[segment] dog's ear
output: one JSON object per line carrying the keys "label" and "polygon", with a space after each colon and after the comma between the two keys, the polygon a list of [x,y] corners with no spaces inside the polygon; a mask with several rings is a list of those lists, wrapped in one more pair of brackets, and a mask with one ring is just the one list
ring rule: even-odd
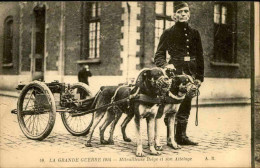
{"label": "dog's ear", "polygon": [[194,83],[194,79],[189,75],[187,75],[187,77],[189,81],[189,82]]}
{"label": "dog's ear", "polygon": [[172,84],[176,86],[179,86],[181,83],[180,77],[178,76],[174,76],[172,79]]}
{"label": "dog's ear", "polygon": [[167,76],[170,78],[174,78],[175,76],[176,70],[174,69],[167,68],[165,71]]}
{"label": "dog's ear", "polygon": [[192,77],[191,77],[188,75],[178,75],[177,77],[179,81],[179,84],[183,83],[183,85],[185,85],[190,82],[191,84],[193,81]]}
{"label": "dog's ear", "polygon": [[178,76],[174,76],[172,79],[171,89],[170,90],[173,94],[177,94],[179,91],[179,87],[181,83],[180,77]]}
{"label": "dog's ear", "polygon": [[151,70],[146,70],[145,72],[144,70],[143,77],[145,79],[151,79]]}
{"label": "dog's ear", "polygon": [[142,73],[141,71],[137,78],[136,83],[136,85],[140,87],[142,84],[143,86],[144,81],[147,79],[151,78],[151,71],[148,69],[144,69],[146,70],[142,70]]}

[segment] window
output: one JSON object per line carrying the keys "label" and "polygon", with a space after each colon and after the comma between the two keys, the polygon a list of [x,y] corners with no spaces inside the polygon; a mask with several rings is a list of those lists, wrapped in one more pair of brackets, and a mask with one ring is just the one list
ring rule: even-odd
{"label": "window", "polygon": [[84,22],[85,20],[85,27],[83,31],[84,31],[85,37],[83,40],[85,40],[83,43],[83,59],[92,59],[99,58],[100,56],[100,25],[101,7],[100,2],[85,2],[85,13],[86,11],[84,18],[85,16]]}
{"label": "window", "polygon": [[5,19],[4,26],[4,35],[3,52],[3,67],[12,67],[13,65],[13,17],[10,16]]}
{"label": "window", "polygon": [[[155,11],[156,15],[155,26],[155,52],[156,52],[160,37],[161,36],[163,31],[168,28],[172,26],[174,23],[173,18],[172,20],[173,10],[173,2],[165,2],[161,1],[159,2],[155,2]],[[167,53],[167,57],[169,60],[169,56]]]}
{"label": "window", "polygon": [[214,5],[214,62],[229,63],[229,64],[236,63],[236,11],[236,2],[216,2]]}
{"label": "window", "polygon": [[222,4],[215,4],[214,9],[214,23],[218,24],[222,23],[220,24],[226,24],[227,12],[227,6],[226,6]]}

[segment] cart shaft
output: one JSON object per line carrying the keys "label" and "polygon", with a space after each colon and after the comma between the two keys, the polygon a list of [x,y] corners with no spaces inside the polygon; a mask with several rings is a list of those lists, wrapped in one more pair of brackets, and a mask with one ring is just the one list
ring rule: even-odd
{"label": "cart shaft", "polygon": [[126,98],[119,100],[106,105],[102,106],[98,108],[92,109],[87,111],[76,113],[72,113],[71,117],[72,116],[73,117],[82,116],[87,114],[92,113],[98,110],[105,109],[112,106],[126,102],[128,99],[129,101],[129,98]]}

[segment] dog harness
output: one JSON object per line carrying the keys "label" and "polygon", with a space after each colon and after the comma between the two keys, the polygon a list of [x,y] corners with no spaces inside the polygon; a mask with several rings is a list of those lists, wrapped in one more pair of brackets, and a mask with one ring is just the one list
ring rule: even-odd
{"label": "dog harness", "polygon": [[163,96],[151,97],[144,94],[138,94],[134,97],[133,98],[134,101],[139,101],[144,103],[155,104],[178,104],[182,102],[185,97],[186,96],[182,96],[180,97],[176,96],[171,93],[169,93],[171,94],[167,96]]}

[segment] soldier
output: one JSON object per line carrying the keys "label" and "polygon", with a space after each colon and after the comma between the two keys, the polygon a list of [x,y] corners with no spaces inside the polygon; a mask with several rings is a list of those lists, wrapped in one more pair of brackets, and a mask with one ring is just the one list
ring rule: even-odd
{"label": "soldier", "polygon": [[[82,68],[78,73],[78,81],[81,82],[85,83],[85,84],[89,85],[89,83],[88,78],[92,76],[92,74],[90,70],[89,71],[89,66],[87,65],[83,66],[82,64]],[[80,93],[80,98],[83,99],[87,96],[86,95],[84,91],[80,90],[80,92],[78,89],[78,93]]]}
{"label": "soldier", "polygon": [[[189,7],[187,3],[182,1],[176,1],[174,5],[174,16],[176,21],[175,25],[167,29],[162,33],[154,59],[156,66],[166,68],[176,68],[176,74],[184,74],[190,75],[195,79],[195,83],[200,86],[204,79],[204,68],[203,51],[200,34],[197,30],[190,27],[188,23],[190,16],[190,12]],[[176,142],[181,145],[198,145],[198,143],[191,141],[186,134],[186,131],[191,108],[191,104],[192,98],[187,95],[181,104],[177,115],[176,138]],[[166,60],[166,52],[167,50],[171,58],[167,64]],[[167,115],[165,121],[167,123]],[[166,132],[168,133],[168,127]],[[167,143],[167,145],[171,145]],[[168,134],[167,138],[168,140]]]}
{"label": "soldier", "polygon": [[81,82],[85,83],[85,84],[89,85],[89,83],[88,78],[92,76],[92,74],[89,69],[89,67],[90,66],[86,65],[85,66],[84,65],[80,71],[79,70],[78,77],[78,81]]}

